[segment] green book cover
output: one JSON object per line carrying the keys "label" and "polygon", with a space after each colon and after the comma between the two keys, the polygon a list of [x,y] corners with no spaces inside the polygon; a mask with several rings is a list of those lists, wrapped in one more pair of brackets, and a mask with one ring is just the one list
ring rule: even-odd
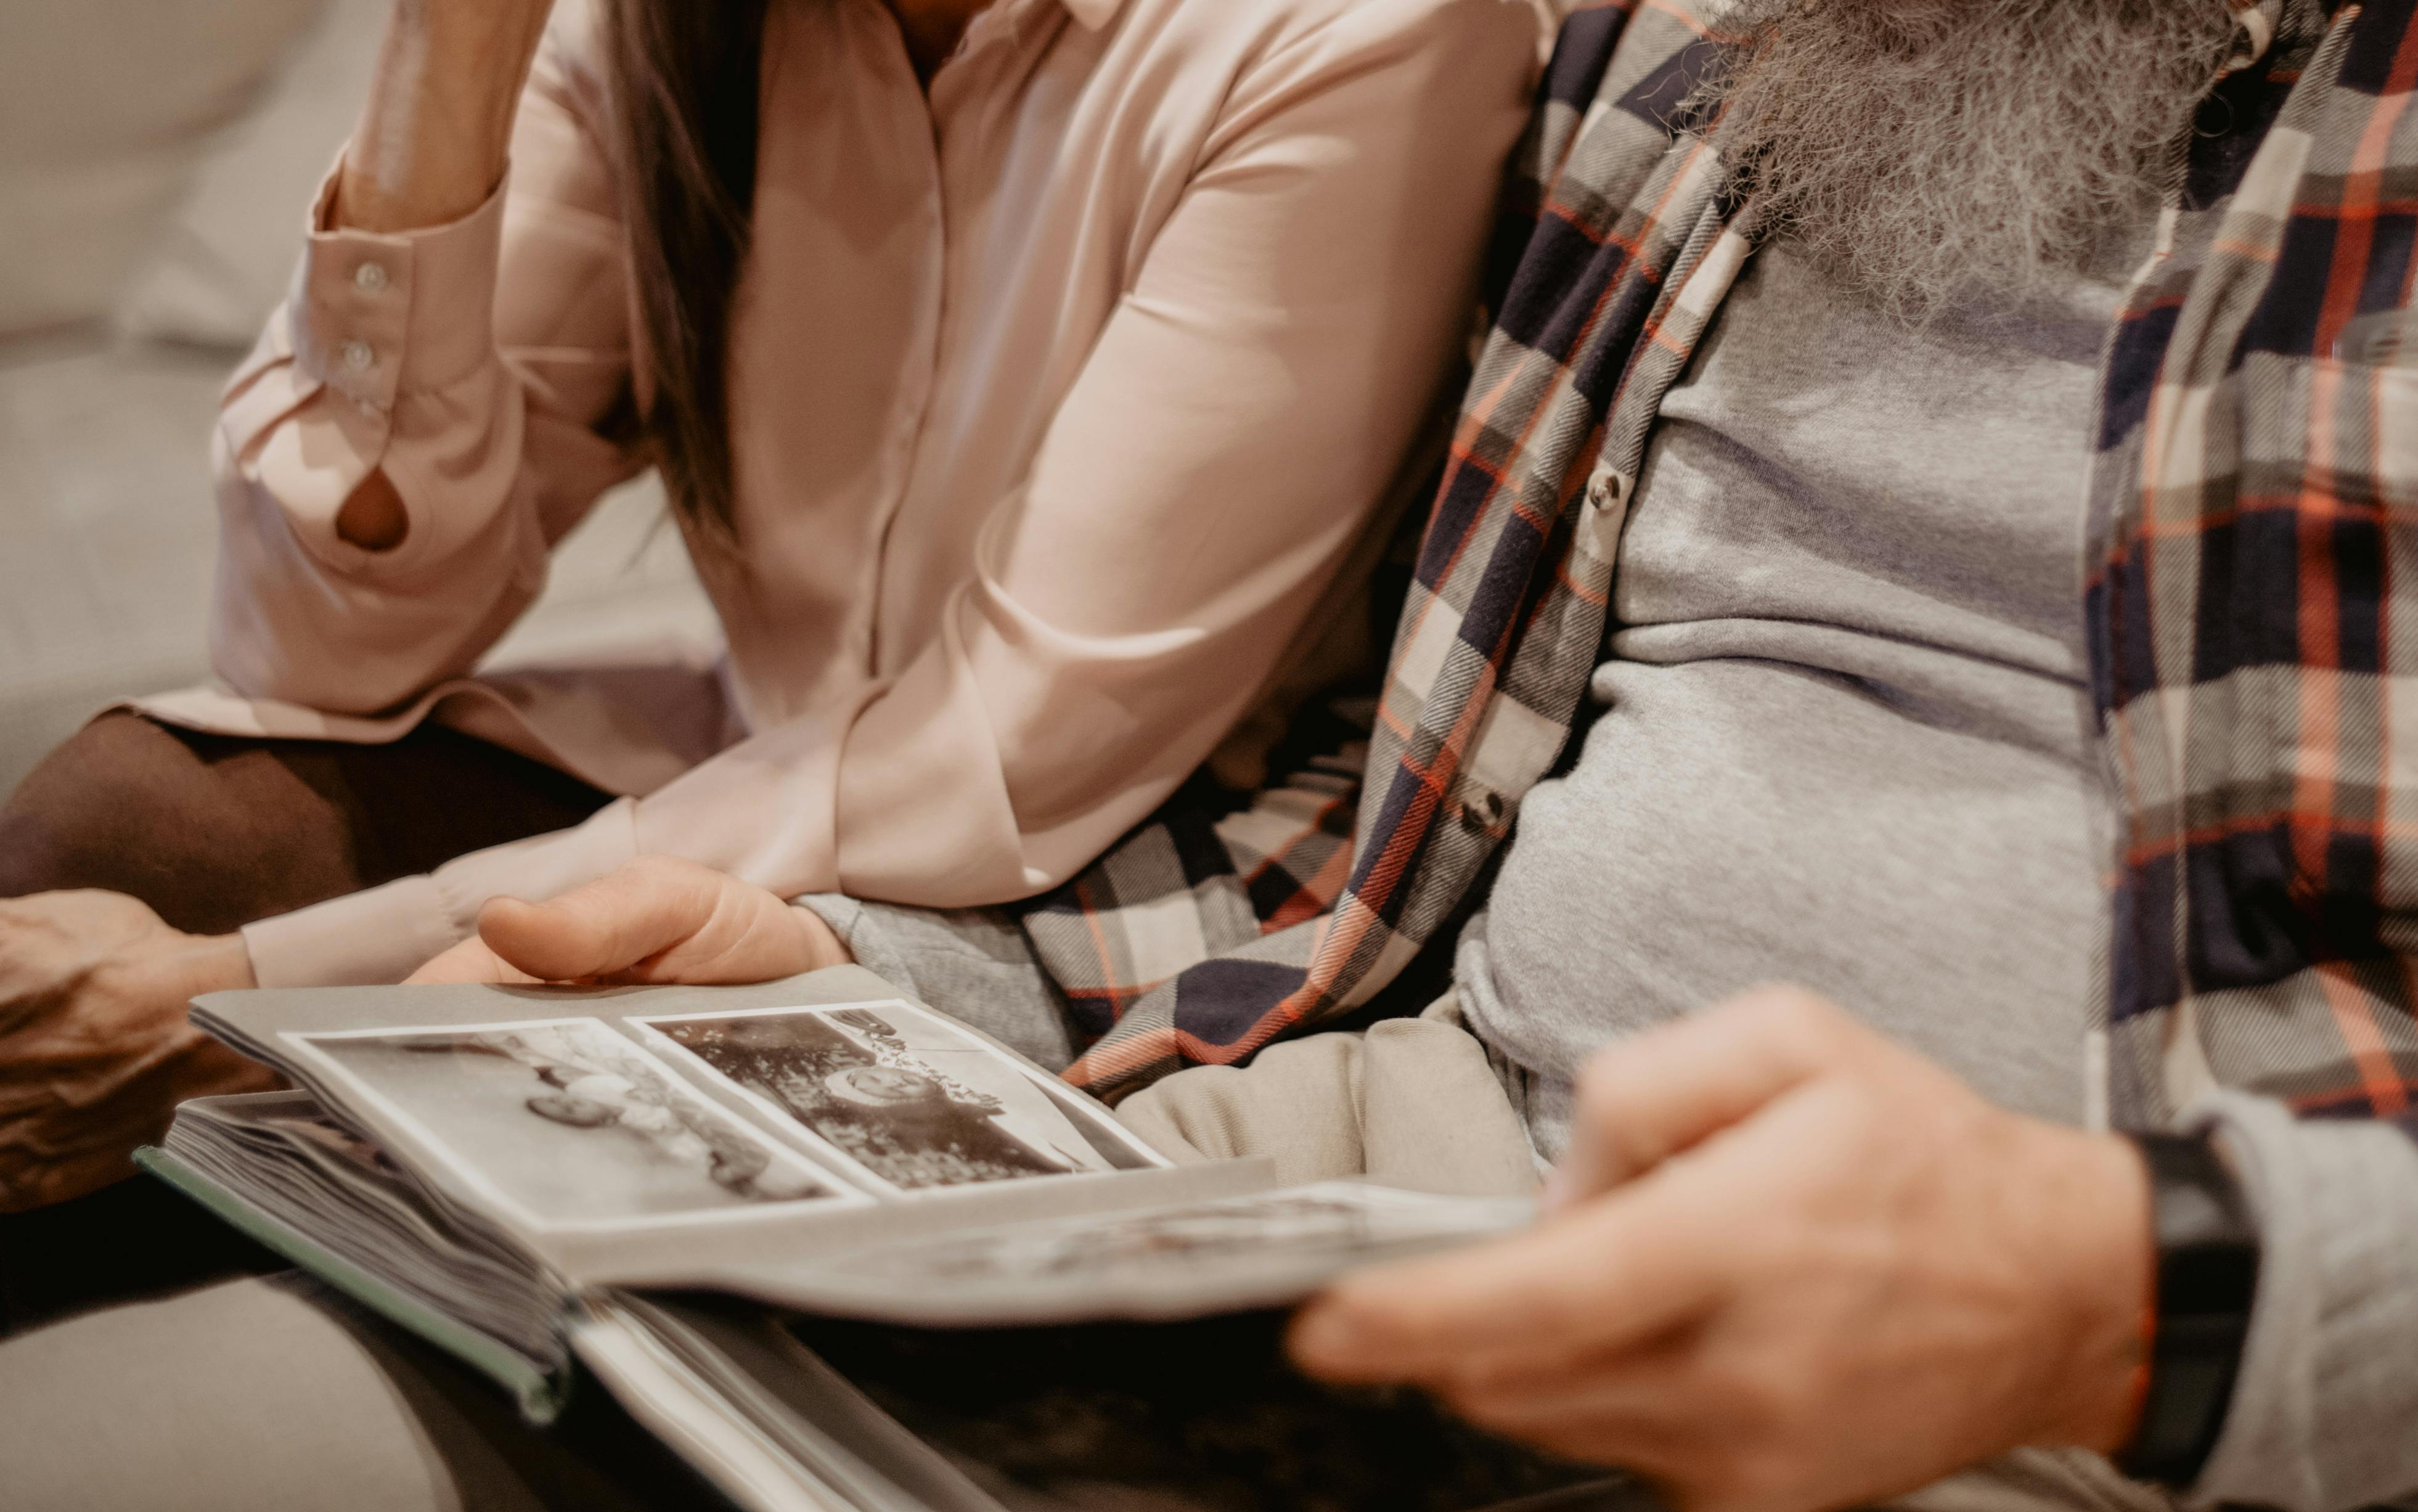
{"label": "green book cover", "polygon": [[550,1374],[539,1370],[519,1354],[375,1275],[289,1226],[239,1200],[186,1162],[158,1147],[146,1146],[134,1153],[136,1164],[253,1239],[385,1318],[460,1359],[502,1385],[517,1401],[526,1419],[541,1427],[555,1420],[566,1402],[572,1378],[570,1367]]}

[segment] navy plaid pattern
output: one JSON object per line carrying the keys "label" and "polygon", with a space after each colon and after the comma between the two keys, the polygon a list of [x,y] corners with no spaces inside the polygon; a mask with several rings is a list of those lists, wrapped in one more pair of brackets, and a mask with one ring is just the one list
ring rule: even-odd
{"label": "navy plaid pattern", "polygon": [[[2395,636],[2395,599],[2418,564],[2418,326],[2402,341],[2418,246],[2418,0],[2237,0],[2237,49],[2176,159],[2155,250],[2135,277],[2104,370],[2089,495],[2094,572],[2084,604],[2105,776],[2119,819],[2103,1020],[2112,1038],[2110,1108],[2123,1123],[2154,1124],[2213,1084],[2280,1095],[2306,1114],[2410,1118],[2418,1064],[2418,636]],[[1659,407],[1752,249],[1755,219],[1681,109],[1726,42],[1687,0],[1599,0],[1570,16],[1548,71],[1491,261],[1492,327],[1448,445],[1375,707],[1336,706],[1290,773],[1243,800],[1191,791],[1026,916],[1029,938],[1096,1040],[1068,1077],[1111,1098],[1187,1063],[1235,1063],[1273,1039],[1370,1004],[1467,906],[1530,788],[1562,759],[1601,648],[1620,532]]]}

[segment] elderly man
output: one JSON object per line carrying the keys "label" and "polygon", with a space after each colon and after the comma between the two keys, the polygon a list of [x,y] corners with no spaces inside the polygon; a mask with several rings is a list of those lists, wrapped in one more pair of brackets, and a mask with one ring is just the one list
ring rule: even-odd
{"label": "elderly man", "polygon": [[[499,904],[437,973],[745,980],[854,956],[1072,1066],[1143,1125],[1210,1150],[1267,1149],[1295,1172],[1400,1164],[1385,1080],[1416,1082],[1442,1179],[1508,1185],[1499,1145],[1553,1170],[1546,1224],[1498,1245],[1346,1282],[1299,1321],[1297,1357],[1336,1379],[1423,1383],[1489,1427],[1648,1475],[1684,1506],[1776,1512],[1888,1501],[1941,1508],[2244,1503],[2333,1512],[2418,1491],[2418,1173],[2410,829],[2395,562],[2418,492],[2418,369],[2404,365],[2418,162],[2418,27],[2410,0],[1749,0],[1721,15],[1659,0],[1581,8],[1550,76],[1495,312],[1416,573],[1368,751],[1339,744],[1247,803],[1171,809],[1067,889],[1012,918],[776,900],[678,866],[649,865],[546,906]],[[1457,939],[1453,994],[1419,1022],[1270,1043],[1351,1011],[1401,1006],[1431,952]]]}

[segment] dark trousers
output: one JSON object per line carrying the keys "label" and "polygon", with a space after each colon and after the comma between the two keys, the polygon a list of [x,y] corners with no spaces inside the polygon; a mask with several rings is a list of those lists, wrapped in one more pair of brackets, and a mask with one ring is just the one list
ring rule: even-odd
{"label": "dark trousers", "polygon": [[[177,929],[208,935],[429,869],[459,854],[579,823],[609,800],[606,794],[553,769],[451,730],[426,725],[389,746],[237,739],[183,732],[123,711],[99,718],[44,759],[0,810],[0,898],[64,889],[102,889],[136,896]],[[0,1335],[103,1302],[174,1289],[270,1263],[265,1255],[163,1185],[140,1178],[51,1208],[0,1216]]]}

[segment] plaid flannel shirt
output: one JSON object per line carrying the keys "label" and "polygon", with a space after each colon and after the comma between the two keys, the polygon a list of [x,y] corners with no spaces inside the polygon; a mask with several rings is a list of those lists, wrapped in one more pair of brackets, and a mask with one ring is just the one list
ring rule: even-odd
{"label": "plaid flannel shirt", "polygon": [[[2107,347],[2091,448],[2087,635],[2104,780],[2116,817],[2102,1037],[2111,1116],[2131,1126],[2161,1123],[2212,1084],[2279,1095],[2304,1114],[2411,1118],[2418,1066],[2418,634],[2395,635],[2395,597],[2418,566],[2418,329],[2398,354],[2418,242],[2418,0],[2237,0],[2236,49],[2175,158],[2154,252],[2136,274]],[[1464,910],[1531,787],[1563,759],[1602,648],[1621,528],[1660,405],[1754,246],[1754,216],[1680,109],[1726,43],[1689,0],[1596,0],[1567,21],[1519,163],[1488,287],[1494,328],[1477,361],[1428,520],[1375,713],[1248,800],[1211,804],[1193,790],[1022,918],[1031,943],[1094,1041],[1067,1076],[1112,1098],[1186,1064],[1238,1062],[1273,1039],[1369,1006]]]}

